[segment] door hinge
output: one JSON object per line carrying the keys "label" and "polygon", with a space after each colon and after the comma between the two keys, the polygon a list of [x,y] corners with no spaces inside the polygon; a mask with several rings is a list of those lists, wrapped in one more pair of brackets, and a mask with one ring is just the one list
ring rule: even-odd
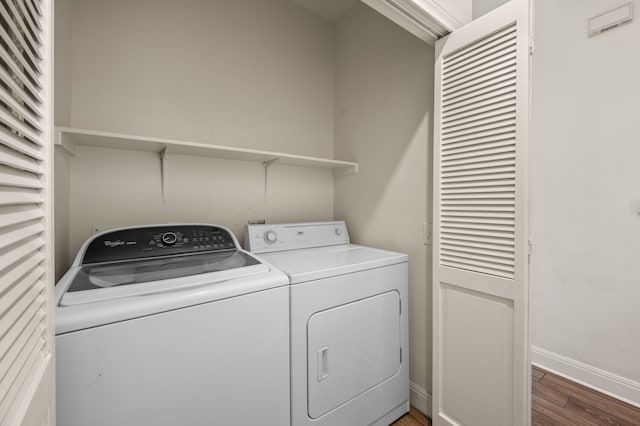
{"label": "door hinge", "polygon": [[529,37],[529,54],[532,55],[534,54],[535,46],[534,38],[533,37]]}
{"label": "door hinge", "polygon": [[402,363],[403,354],[402,351],[402,347],[400,347],[400,363]]}
{"label": "door hinge", "polygon": [[402,312],[402,300],[399,300],[399,313],[401,316]]}
{"label": "door hinge", "polygon": [[532,239],[530,239],[528,240],[527,249],[528,260],[530,263],[531,259],[533,247],[533,244]]}

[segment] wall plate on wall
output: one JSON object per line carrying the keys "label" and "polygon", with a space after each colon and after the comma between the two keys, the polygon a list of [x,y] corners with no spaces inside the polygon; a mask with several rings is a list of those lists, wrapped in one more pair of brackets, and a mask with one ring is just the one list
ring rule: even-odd
{"label": "wall plate on wall", "polygon": [[633,20],[633,6],[631,2],[624,5],[608,11],[591,18],[588,21],[588,35],[591,37],[598,35],[604,32],[618,27]]}

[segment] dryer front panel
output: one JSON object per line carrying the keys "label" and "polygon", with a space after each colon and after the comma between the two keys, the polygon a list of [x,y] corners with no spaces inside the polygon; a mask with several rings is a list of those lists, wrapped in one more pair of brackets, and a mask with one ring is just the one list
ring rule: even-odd
{"label": "dryer front panel", "polygon": [[308,414],[310,418],[315,419],[353,399],[396,374],[401,368],[401,343],[400,296],[398,290],[385,293],[316,313],[309,320],[307,325],[308,383]]}
{"label": "dryer front panel", "polygon": [[409,389],[409,357],[407,304],[408,283],[407,262],[296,284],[290,286],[292,426],[376,425],[386,426],[408,411]]}

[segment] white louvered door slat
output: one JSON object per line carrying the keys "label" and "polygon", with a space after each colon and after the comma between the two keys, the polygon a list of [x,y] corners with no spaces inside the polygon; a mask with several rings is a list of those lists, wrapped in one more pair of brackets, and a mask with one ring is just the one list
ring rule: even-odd
{"label": "white louvered door slat", "polygon": [[[31,42],[30,32],[22,25],[23,21],[21,20],[12,20],[9,12],[5,9],[5,5],[11,5],[11,2],[0,2],[0,14],[4,20],[14,38],[14,40],[21,47],[20,51],[25,53],[30,62],[37,65],[42,58],[39,52]],[[39,69],[40,73],[41,69]]]}
{"label": "white louvered door slat", "polygon": [[527,146],[529,123],[529,72],[530,6],[528,0],[514,0],[438,41],[436,48],[436,96],[434,164],[434,398],[433,425],[518,426],[530,424],[528,307],[527,212]]}
{"label": "white louvered door slat", "polygon": [[455,75],[445,80],[443,86],[451,91],[455,91],[459,88],[468,87],[470,82],[484,81],[490,78],[494,78],[503,70],[511,68],[515,66],[515,60],[513,54],[516,48],[509,48],[504,51],[500,51],[498,57],[492,60],[485,62],[470,62],[463,71],[457,70]]}
{"label": "white louvered door slat", "polygon": [[500,94],[498,91],[494,92],[494,96],[484,100],[479,100],[475,99],[467,102],[460,102],[447,109],[447,113],[443,113],[443,120],[447,121],[466,116],[466,112],[471,110],[479,113],[483,112],[487,112],[493,109],[502,108],[506,106],[511,105],[515,95],[507,85],[507,88],[503,88]]}
{"label": "white louvered door slat", "polygon": [[41,161],[31,157],[15,150],[10,149],[6,146],[0,146],[0,164],[19,170],[26,171],[38,175],[42,173],[44,169]]}
{"label": "white louvered door slat", "polygon": [[467,76],[475,74],[483,69],[487,68],[498,63],[506,61],[511,59],[510,53],[515,50],[516,46],[513,36],[513,28],[500,39],[488,44],[491,48],[482,53],[478,53],[461,61],[454,65],[449,65],[445,67],[447,75],[445,83],[455,79],[457,80],[463,76]]}
{"label": "white louvered door slat", "polygon": [[[33,264],[28,277],[22,280],[24,285],[20,286],[10,286],[4,298],[0,299],[0,309],[7,310],[12,306],[16,304],[20,298],[26,293],[26,290],[30,289],[33,284],[39,284],[38,290],[42,290],[42,283],[38,281],[40,279],[44,272],[40,267],[33,268]],[[2,361],[9,361],[6,356]]]}
{"label": "white louvered door slat", "polygon": [[39,1],[37,0],[30,0],[30,3],[37,14],[39,18],[43,17],[43,12]]}
{"label": "white louvered door slat", "polygon": [[[40,336],[44,334],[45,326],[39,325],[36,330],[37,332],[30,335],[26,345],[22,349],[16,358],[16,362],[11,367],[11,374],[6,377],[5,383],[11,383],[6,389],[0,388],[0,392],[4,392],[5,397],[0,403],[0,416],[8,417],[14,405],[21,403],[19,396],[22,384],[31,374],[39,360],[38,353],[45,349],[45,342]],[[34,322],[40,318],[40,324],[42,323],[40,316],[33,317]],[[26,329],[22,332],[26,333]]]}
{"label": "white louvered door slat", "polygon": [[51,55],[52,2],[42,3],[42,0],[0,0],[0,48],[1,52],[0,71],[0,199],[0,425],[43,426],[53,423],[54,382],[53,289],[51,223],[52,162]]}
{"label": "white louvered door slat", "polygon": [[[0,287],[0,291],[6,292],[9,291],[11,287],[16,286],[20,279],[38,268],[44,259],[43,255],[38,252],[20,260],[11,271],[7,274],[5,283]],[[8,321],[12,314],[20,315],[20,310],[12,310],[9,314],[4,317],[0,318],[0,322],[4,321]]]}
{"label": "white louvered door slat", "polygon": [[44,212],[36,206],[30,205],[32,206],[15,206],[10,208],[0,209],[0,228],[10,227],[13,226],[36,219],[41,220],[44,216]]}
{"label": "white louvered door slat", "polygon": [[13,20],[9,18],[12,16],[18,16],[19,14],[13,2],[2,2],[0,9],[0,11],[7,22],[11,21],[10,25],[16,26],[20,28],[12,28],[13,33],[19,32],[23,40],[26,39],[32,54],[36,56],[39,61],[43,58],[39,50],[40,42],[35,39],[23,20]]}
{"label": "white louvered door slat", "polygon": [[7,114],[4,110],[0,110],[0,122],[2,122],[19,132],[23,135],[30,140],[39,140],[39,132],[34,129],[28,122],[21,117],[17,118],[12,114]]}
{"label": "white louvered door slat", "polygon": [[41,83],[37,80],[33,80],[29,79],[25,73],[23,68],[19,64],[12,60],[11,53],[7,51],[5,54],[8,60],[3,64],[6,68],[4,69],[11,75],[15,75],[15,78],[20,81],[20,85],[24,85],[24,92],[28,94],[28,96],[32,98],[38,102],[43,102],[42,98],[39,94],[39,92],[42,88]]}
{"label": "white louvered door slat", "polygon": [[[20,14],[21,18],[25,20],[28,24],[29,30],[38,34],[43,30],[43,29],[40,17],[32,13],[29,9],[33,10],[33,8],[30,8],[29,0],[23,1],[16,1],[20,9]],[[38,0],[38,4],[42,1]]]}
{"label": "white louvered door slat", "polygon": [[13,39],[9,33],[10,29],[3,26],[0,29],[0,38],[3,42],[4,46],[8,46],[9,53],[12,54],[12,59],[16,62],[17,66],[23,70],[32,81],[37,82],[42,71],[41,70],[37,62],[36,63],[29,61],[28,55],[24,51],[24,47],[17,42],[17,39]]}
{"label": "white louvered door slat", "polygon": [[[7,352],[7,356],[0,361],[0,377],[4,379],[12,374],[16,374],[11,367],[18,357],[19,353],[23,351],[29,339],[37,328],[42,325],[41,322],[44,316],[42,305],[44,298],[36,298],[25,312],[16,322],[12,324],[12,328],[8,330],[7,340],[10,344]],[[5,387],[3,394],[4,395],[6,391],[13,383],[9,380],[3,380],[2,382]],[[42,287],[34,287],[35,291],[32,293],[37,294],[42,291]],[[31,293],[26,294],[31,296]]]}
{"label": "white louvered door slat", "polygon": [[42,188],[42,182],[36,178],[35,178],[33,174],[19,170],[14,169],[1,165],[0,166],[0,180],[3,184],[15,187],[34,188]]}
{"label": "white louvered door slat", "polygon": [[27,85],[22,86],[17,84],[11,77],[10,73],[4,70],[4,68],[0,67],[0,78],[8,87],[11,91],[14,97],[20,100],[25,106],[29,107],[32,113],[40,118],[41,115],[37,105],[42,101],[35,91],[31,91]]}
{"label": "white louvered door slat", "polygon": [[10,148],[18,153],[25,154],[27,158],[33,161],[41,161],[45,158],[40,145],[34,143],[23,137],[21,138],[14,138],[7,130],[0,127],[0,148],[3,150]]}
{"label": "white louvered door slat", "polygon": [[19,227],[11,231],[7,232],[3,235],[3,239],[0,243],[0,250],[5,249],[15,244],[19,244],[20,242],[35,239],[44,232],[44,227],[41,221],[36,221],[29,225]]}
{"label": "white louvered door slat", "polygon": [[20,103],[13,97],[8,95],[5,91],[0,91],[0,102],[1,102],[7,105],[14,111],[18,113],[22,116],[25,121],[27,121],[30,128],[34,129],[39,132],[43,131],[42,130],[37,120],[33,120],[29,115],[30,112]]}
{"label": "white louvered door slat", "polygon": [[496,31],[489,37],[477,40],[474,46],[474,50],[460,50],[457,52],[453,52],[448,55],[448,60],[447,64],[443,64],[443,69],[450,69],[466,59],[475,57],[483,54],[488,50],[492,49],[497,44],[499,44],[508,39],[511,39],[514,32],[513,27],[505,27]]}
{"label": "white louvered door slat", "polygon": [[43,199],[38,191],[26,191],[21,189],[15,188],[4,189],[0,186],[0,207],[8,206],[21,205],[26,205],[39,204],[43,202]]}

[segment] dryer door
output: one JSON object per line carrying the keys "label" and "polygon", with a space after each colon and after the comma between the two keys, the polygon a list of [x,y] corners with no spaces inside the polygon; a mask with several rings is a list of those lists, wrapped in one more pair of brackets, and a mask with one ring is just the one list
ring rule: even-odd
{"label": "dryer door", "polygon": [[401,355],[400,297],[398,291],[391,291],[316,313],[310,317],[307,325],[308,387],[308,417],[315,419],[349,401],[396,374],[401,368]]}

